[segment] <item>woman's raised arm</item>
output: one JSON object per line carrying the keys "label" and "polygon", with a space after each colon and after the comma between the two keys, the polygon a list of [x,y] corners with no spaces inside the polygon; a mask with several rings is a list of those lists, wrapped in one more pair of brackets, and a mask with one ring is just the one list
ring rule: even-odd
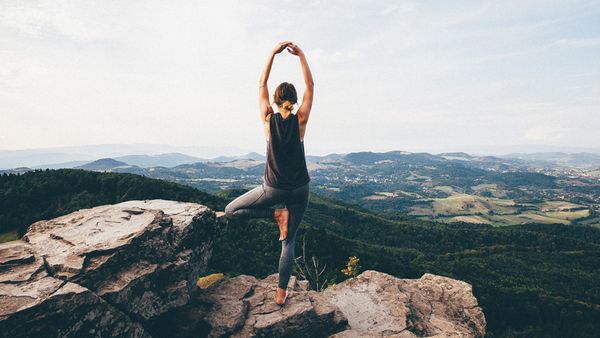
{"label": "woman's raised arm", "polygon": [[268,89],[267,84],[271,69],[274,59],[275,55],[279,53],[285,49],[287,45],[291,43],[290,41],[282,41],[276,45],[270,53],[266,64],[260,78],[259,83],[259,104],[261,115],[261,121],[265,123],[266,116],[269,114],[274,113],[272,107],[270,103]]}
{"label": "woman's raised arm", "polygon": [[299,122],[306,126],[311,110],[313,101],[314,87],[314,83],[311,72],[309,67],[305,56],[302,50],[296,44],[290,43],[287,47],[288,51],[293,54],[298,56],[301,64],[304,79],[306,87],[303,97],[302,103],[297,112],[299,118]]}

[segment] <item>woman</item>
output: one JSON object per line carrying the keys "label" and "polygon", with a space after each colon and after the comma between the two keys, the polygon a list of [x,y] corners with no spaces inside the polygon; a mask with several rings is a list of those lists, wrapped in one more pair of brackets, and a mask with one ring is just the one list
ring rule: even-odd
{"label": "woman", "polygon": [[[312,105],[314,85],[312,75],[303,52],[298,46],[289,41],[283,41],[276,45],[270,54],[259,83],[259,95],[260,117],[264,125],[267,148],[267,156],[262,184],[240,196],[226,206],[225,213],[228,218],[236,217],[253,218],[272,218],[278,223],[282,248],[279,263],[279,279],[274,302],[283,306],[287,297],[287,285],[290,278],[294,262],[296,233],[308,204],[310,179],[306,165],[303,140]],[[278,106],[278,112],[274,114],[269,98],[267,83],[274,58],[285,49],[299,58],[306,87],[302,102],[296,114],[291,114],[298,99],[295,88],[291,83],[283,82],[275,89],[273,102]],[[281,202],[285,203],[286,208],[276,209],[271,207]]]}

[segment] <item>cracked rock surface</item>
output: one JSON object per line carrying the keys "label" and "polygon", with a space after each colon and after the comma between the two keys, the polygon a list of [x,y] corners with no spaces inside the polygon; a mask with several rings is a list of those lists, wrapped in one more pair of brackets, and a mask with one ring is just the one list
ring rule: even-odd
{"label": "cracked rock surface", "polygon": [[278,278],[276,273],[259,280],[253,276],[245,275],[221,279],[199,293],[169,321],[180,330],[173,336],[225,337],[328,337],[332,338],[381,337],[411,338],[418,337],[485,337],[485,316],[479,307],[469,284],[453,279],[426,273],[420,279],[402,279],[373,270],[367,270],[356,277],[348,279],[321,292],[307,290],[307,285],[291,276],[288,286],[288,297],[284,307],[277,306],[273,300]]}
{"label": "cracked rock surface", "polygon": [[222,212],[215,212],[200,204],[161,200],[132,201],[86,209],[53,219],[33,223],[23,239],[0,244],[0,337],[332,337],[483,337],[485,333],[485,319],[468,283],[427,273],[418,279],[401,279],[371,269],[321,292],[309,290],[307,281],[298,281],[293,275],[288,285],[288,296],[285,306],[278,306],[274,301],[278,278],[277,272],[261,279],[246,275],[220,279],[204,290],[196,286],[197,279],[204,273],[218,232],[227,222]]}
{"label": "cracked rock surface", "polygon": [[473,294],[471,285],[463,281],[427,273],[417,279],[401,279],[382,272],[368,270],[355,277],[326,289],[322,293],[326,299],[337,306],[347,318],[351,330],[341,332],[330,336],[335,338],[350,337],[379,337],[383,336],[396,337],[484,337],[486,325],[485,317]]}
{"label": "cracked rock surface", "polygon": [[2,336],[19,337],[42,335],[47,337],[60,336],[150,336],[159,322],[159,317],[186,304],[196,289],[195,282],[206,267],[218,225],[215,212],[200,204],[161,200],[133,201],[81,210],[51,220],[35,222],[21,240],[0,244],[0,330]]}
{"label": "cracked rock surface", "polygon": [[[278,274],[274,273],[261,280],[249,275],[241,275],[231,278],[223,279],[197,295],[186,310],[188,312],[204,312],[205,330],[202,336],[211,337],[230,337],[234,338],[249,337],[326,337],[330,334],[347,328],[347,320],[336,306],[332,305],[323,297],[321,293],[303,288],[302,283],[298,283],[293,275],[288,284],[288,296],[284,306],[278,306],[274,301],[275,291],[277,287]],[[190,316],[182,316],[187,321]]]}

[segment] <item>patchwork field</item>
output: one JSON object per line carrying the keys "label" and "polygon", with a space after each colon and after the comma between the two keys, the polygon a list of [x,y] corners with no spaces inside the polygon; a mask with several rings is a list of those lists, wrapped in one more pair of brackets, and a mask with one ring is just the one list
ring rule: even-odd
{"label": "patchwork field", "polygon": [[512,225],[529,223],[560,224],[572,224],[590,217],[591,213],[588,206],[562,201],[548,201],[541,203],[519,203],[511,199],[504,199],[492,197],[485,197],[461,193],[457,193],[444,198],[422,199],[415,205],[410,208],[409,214],[423,219],[447,222],[461,222],[500,225]]}
{"label": "patchwork field", "polygon": [[473,191],[479,194],[486,193],[486,192],[497,198],[504,198],[507,196],[506,191],[501,188],[499,188],[497,184],[480,184],[478,185],[470,187]]}

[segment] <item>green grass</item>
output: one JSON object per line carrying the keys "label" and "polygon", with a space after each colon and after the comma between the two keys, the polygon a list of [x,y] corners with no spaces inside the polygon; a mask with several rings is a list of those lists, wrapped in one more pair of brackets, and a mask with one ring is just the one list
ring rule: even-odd
{"label": "green grass", "polygon": [[17,230],[11,230],[13,231],[3,232],[5,233],[0,233],[0,243],[11,241],[18,239]]}

